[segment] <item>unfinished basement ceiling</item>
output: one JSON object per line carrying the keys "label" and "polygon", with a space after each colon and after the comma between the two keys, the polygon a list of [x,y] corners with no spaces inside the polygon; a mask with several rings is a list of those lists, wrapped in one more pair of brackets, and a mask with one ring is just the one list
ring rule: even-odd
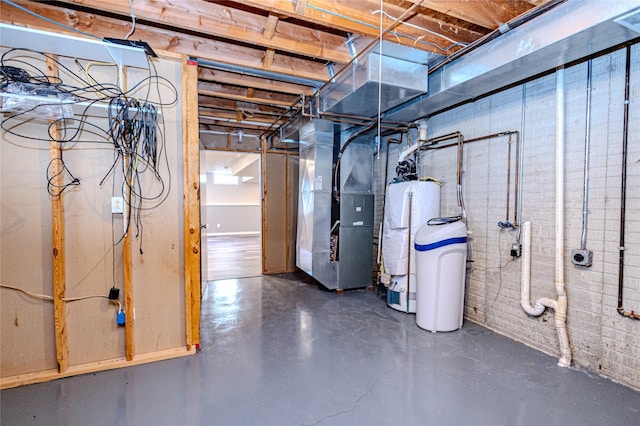
{"label": "unfinished basement ceiling", "polygon": [[146,41],[154,50],[180,53],[199,60],[199,118],[204,148],[254,150],[262,134],[281,125],[300,107],[302,99],[308,99],[336,73],[348,66],[353,58],[378,40],[382,30],[389,30],[383,36],[384,40],[423,51],[428,64],[433,65],[519,16],[553,0],[472,0],[341,0],[254,0],[231,1],[181,0],[70,0],[47,2],[24,0],[2,1],[1,22],[44,30],[75,34],[70,30],[34,16],[31,12],[80,31],[100,37],[123,38],[129,33],[135,15],[135,30],[129,39]]}

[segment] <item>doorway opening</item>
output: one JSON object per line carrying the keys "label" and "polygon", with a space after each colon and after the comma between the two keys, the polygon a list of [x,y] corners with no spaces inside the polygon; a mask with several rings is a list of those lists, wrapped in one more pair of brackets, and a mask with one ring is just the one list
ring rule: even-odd
{"label": "doorway opening", "polygon": [[202,228],[203,266],[202,271],[207,281],[258,276],[262,274],[262,240],[261,231],[262,227],[261,184],[261,154],[240,152],[204,150],[201,154],[201,216]]}

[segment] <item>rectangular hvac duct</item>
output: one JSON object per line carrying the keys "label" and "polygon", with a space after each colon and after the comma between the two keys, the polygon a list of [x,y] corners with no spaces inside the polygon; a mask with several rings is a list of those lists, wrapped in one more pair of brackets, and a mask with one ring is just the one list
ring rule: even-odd
{"label": "rectangular hvac duct", "polygon": [[383,42],[382,49],[378,47],[353,63],[348,70],[339,76],[336,81],[323,90],[320,94],[322,112],[369,117],[378,115],[379,89],[380,91],[380,111],[385,111],[426,92],[428,87],[428,69],[425,64],[428,53],[387,42]]}
{"label": "rectangular hvac duct", "polygon": [[428,94],[417,98],[387,113],[386,118],[397,121],[412,121],[428,116],[452,106],[459,104],[566,64],[620,44],[638,37],[636,15],[640,9],[640,0],[610,1],[572,0],[559,5],[549,12],[543,14],[513,29],[438,69],[429,76],[430,89]]}

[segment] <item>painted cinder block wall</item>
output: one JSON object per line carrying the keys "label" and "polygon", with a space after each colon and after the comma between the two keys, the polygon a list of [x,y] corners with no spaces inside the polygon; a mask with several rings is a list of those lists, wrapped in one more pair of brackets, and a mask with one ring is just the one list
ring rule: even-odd
{"label": "painted cinder block wall", "polygon": [[[623,49],[592,59],[592,86],[587,248],[593,251],[593,267],[577,267],[570,262],[570,251],[581,245],[588,62],[568,67],[564,70],[565,118],[565,213],[564,270],[568,296],[568,329],[573,355],[573,365],[586,368],[636,389],[640,389],[640,323],[617,314],[618,261],[624,94],[626,53]],[[468,268],[465,299],[465,317],[549,354],[559,356],[559,348],[551,310],[536,318],[528,317],[520,306],[521,258],[513,259],[510,255],[511,245],[516,242],[517,230],[499,228],[496,223],[506,220],[508,139],[504,136],[464,145],[463,190],[471,237],[472,261]],[[520,131],[523,154],[522,219],[532,222],[532,265],[531,296],[533,301],[540,297],[555,298],[555,175],[556,77],[553,73],[428,118],[429,138],[459,131],[468,139],[504,131]],[[631,48],[629,139],[628,145],[624,307],[628,310],[640,311],[640,47],[634,44]],[[460,214],[456,197],[456,148],[447,148],[421,153],[421,174],[442,179],[441,214],[445,216]],[[377,218],[381,219],[385,156],[383,151],[375,166],[378,207]],[[512,144],[511,164],[510,221],[514,220],[515,148]],[[391,145],[389,175],[393,177],[398,150]]]}

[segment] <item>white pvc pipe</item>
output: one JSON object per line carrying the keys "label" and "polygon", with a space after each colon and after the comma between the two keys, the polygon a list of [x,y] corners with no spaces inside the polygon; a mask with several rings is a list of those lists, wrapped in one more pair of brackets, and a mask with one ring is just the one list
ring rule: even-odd
{"label": "white pvc pipe", "polygon": [[401,162],[405,160],[409,155],[417,150],[420,146],[420,142],[418,142],[413,145],[400,153],[398,160],[398,162]]}
{"label": "white pvc pipe", "polygon": [[521,305],[527,314],[534,316],[540,316],[547,307],[554,309],[554,321],[559,342],[560,350],[559,366],[570,367],[572,355],[566,326],[567,308],[567,298],[564,280],[564,155],[565,136],[564,119],[565,114],[564,101],[564,69],[558,69],[556,75],[557,79],[556,84],[556,186],[555,191],[556,195],[555,206],[556,212],[555,233],[556,237],[555,244],[555,276],[554,285],[557,296],[557,300],[546,298],[539,298],[533,307],[530,302],[531,241],[531,222],[522,223],[523,254],[522,259]]}
{"label": "white pvc pipe", "polygon": [[408,156],[414,152],[423,144],[427,141],[427,130],[428,128],[426,120],[420,120],[418,128],[418,142],[403,151],[399,155],[398,162],[404,161]]}
{"label": "white pvc pipe", "polygon": [[543,313],[546,307],[539,299],[533,307],[530,302],[530,289],[531,267],[531,222],[527,221],[522,224],[522,242],[523,244],[521,272],[522,277],[521,290],[521,306],[528,315],[539,316]]}
{"label": "white pvc pipe", "polygon": [[556,221],[555,226],[556,246],[555,279],[554,283],[557,295],[557,304],[555,308],[555,324],[559,342],[561,354],[558,365],[566,367],[570,366],[572,357],[566,325],[567,301],[564,279],[564,184],[564,169],[565,128],[564,123],[565,119],[564,78],[564,69],[558,69],[556,73]]}

